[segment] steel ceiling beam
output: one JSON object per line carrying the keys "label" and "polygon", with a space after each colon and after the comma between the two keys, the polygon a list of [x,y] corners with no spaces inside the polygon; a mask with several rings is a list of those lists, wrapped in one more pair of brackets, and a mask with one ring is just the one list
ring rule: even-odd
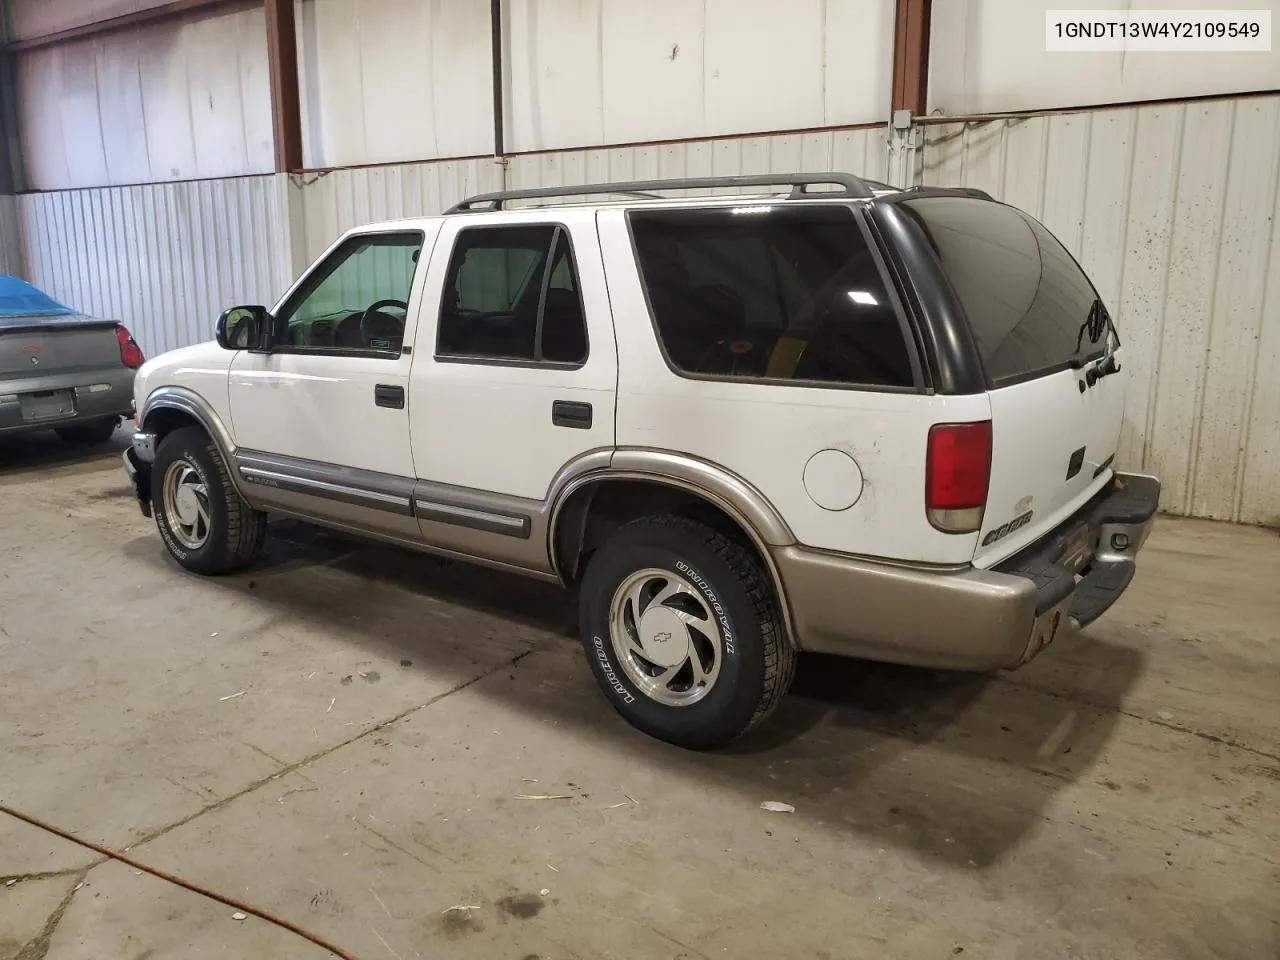
{"label": "steel ceiling beam", "polygon": [[913,117],[925,115],[927,111],[929,43],[932,0],[896,0],[892,81],[892,111],[907,110]]}
{"label": "steel ceiling beam", "polygon": [[303,169],[303,157],[296,29],[293,0],[265,0],[266,27],[273,122],[275,165],[277,172],[289,172]]}

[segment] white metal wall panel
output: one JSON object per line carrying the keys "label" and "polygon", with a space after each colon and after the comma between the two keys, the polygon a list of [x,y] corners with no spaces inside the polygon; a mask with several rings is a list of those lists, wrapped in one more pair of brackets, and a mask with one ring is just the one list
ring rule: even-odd
{"label": "white metal wall panel", "polygon": [[15,196],[0,195],[0,274],[25,278],[25,248],[18,200]]}
{"label": "white metal wall panel", "polygon": [[245,303],[273,303],[291,281],[286,177],[268,176],[182,183],[31,194],[19,198],[29,280],[59,301],[88,313],[126,323],[148,356],[211,338],[215,319],[225,307]]}
{"label": "white metal wall panel", "polygon": [[512,189],[629,180],[751,174],[844,171],[883,181],[886,177],[887,153],[884,128],[876,128],[682,142],[669,144],[519,155],[509,159],[508,184]]}
{"label": "white metal wall panel", "polygon": [[1145,10],[1188,10],[1271,9],[1274,24],[1280,24],[1279,0],[1144,0],[1138,5],[1108,0],[948,0],[933,4],[929,64],[928,109],[955,116],[1008,111],[1037,110],[1228,94],[1280,89],[1280,44],[1267,53],[1083,53],[1049,52],[1045,49],[1045,15],[1047,10],[1078,9],[1119,10],[1132,6]]}
{"label": "white metal wall panel", "polygon": [[469,195],[502,189],[501,167],[490,158],[474,160],[446,161],[351,169],[293,177],[291,189],[300,212],[298,227],[301,232],[299,269],[316,258],[346,230],[372,222],[437,214]]}
{"label": "white metal wall panel", "polygon": [[24,40],[39,37],[160,6],[170,0],[11,0],[8,4],[13,39]]}
{"label": "white metal wall panel", "polygon": [[512,0],[508,4],[508,150],[530,151],[866,123],[884,116],[890,93],[893,0],[722,0]]}
{"label": "white metal wall panel", "polygon": [[305,165],[312,168],[492,154],[493,148],[491,41],[488,0],[295,0]]}
{"label": "white metal wall panel", "polygon": [[47,190],[231,176],[268,172],[273,168],[272,124],[263,9],[255,8],[196,19],[168,21],[19,54],[18,66],[22,136],[28,177],[34,189]]}
{"label": "white metal wall panel", "polygon": [[1274,523],[1280,518],[1280,254],[1276,247],[1277,178],[1280,173],[1280,96],[1153,107],[1137,107],[925,128],[923,174],[926,184],[979,186],[1041,218],[1082,262],[1117,318],[1131,379],[1120,457],[1122,465],[1150,470],[1163,478],[1165,507],[1174,512],[1219,519]]}

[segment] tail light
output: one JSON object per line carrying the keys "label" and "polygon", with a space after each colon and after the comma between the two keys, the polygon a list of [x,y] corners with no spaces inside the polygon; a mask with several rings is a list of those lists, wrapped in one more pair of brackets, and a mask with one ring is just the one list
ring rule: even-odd
{"label": "tail light", "polygon": [[929,431],[926,473],[926,504],[928,519],[935,528],[947,533],[969,533],[981,529],[990,480],[992,451],[992,425],[989,420],[967,423],[934,425]]}
{"label": "tail light", "polygon": [[145,356],[126,327],[117,323],[115,328],[116,336],[119,346],[121,362],[128,368],[139,368],[145,361]]}

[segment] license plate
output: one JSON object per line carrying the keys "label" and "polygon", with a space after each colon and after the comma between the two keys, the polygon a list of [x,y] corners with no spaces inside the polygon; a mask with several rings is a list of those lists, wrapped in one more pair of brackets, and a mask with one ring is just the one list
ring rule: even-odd
{"label": "license plate", "polygon": [[21,413],[24,420],[33,421],[62,418],[73,415],[76,411],[73,391],[61,390],[26,394],[21,396]]}
{"label": "license plate", "polygon": [[1088,524],[1083,524],[1069,535],[1064,548],[1060,565],[1073,572],[1077,572],[1088,563],[1094,553],[1096,537],[1095,531]]}

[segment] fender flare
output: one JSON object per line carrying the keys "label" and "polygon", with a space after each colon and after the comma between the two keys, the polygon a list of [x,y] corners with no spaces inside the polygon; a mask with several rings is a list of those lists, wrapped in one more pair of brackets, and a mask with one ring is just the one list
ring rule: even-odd
{"label": "fender flare", "polygon": [[566,582],[563,563],[557,553],[557,532],[564,507],[576,492],[593,484],[622,480],[645,481],[674,488],[701,498],[721,510],[745,532],[763,561],[766,575],[774,588],[789,637],[794,638],[793,623],[785,587],[773,556],[774,549],[796,544],[797,540],[785,521],[762,493],[742,478],[718,465],[688,455],[644,448],[618,448],[607,465],[571,474],[558,484],[551,497],[552,503],[547,530],[549,556],[553,573],[562,584]]}
{"label": "fender flare", "polygon": [[223,421],[209,403],[201,396],[188,388],[177,386],[161,386],[148,395],[138,419],[140,427],[145,430],[156,412],[162,410],[174,410],[189,416],[200,424],[213,440],[225,462],[232,484],[241,495],[252,503],[252,498],[245,495],[235,460],[236,446],[230,432]]}

